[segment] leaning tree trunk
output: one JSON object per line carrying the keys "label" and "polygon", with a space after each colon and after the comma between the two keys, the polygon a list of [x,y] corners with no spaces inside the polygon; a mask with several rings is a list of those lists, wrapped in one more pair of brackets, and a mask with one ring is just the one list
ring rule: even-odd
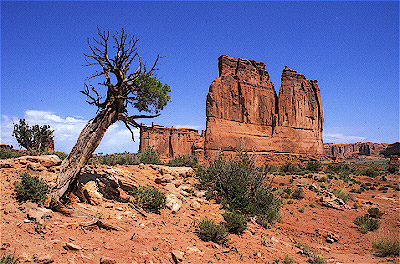
{"label": "leaning tree trunk", "polygon": [[96,117],[88,122],[82,131],[75,145],[66,159],[62,162],[56,185],[51,194],[51,203],[60,204],[60,199],[66,192],[72,181],[76,179],[81,169],[99,145],[106,131],[111,125],[117,121],[118,117],[118,111],[115,109],[110,107],[98,113]]}

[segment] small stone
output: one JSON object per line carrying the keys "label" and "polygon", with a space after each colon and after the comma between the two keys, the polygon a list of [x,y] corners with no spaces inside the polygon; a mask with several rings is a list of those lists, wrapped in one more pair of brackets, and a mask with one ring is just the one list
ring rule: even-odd
{"label": "small stone", "polygon": [[175,194],[167,194],[166,197],[166,207],[170,209],[173,213],[175,213],[180,210],[181,206],[182,206],[182,202],[181,200],[177,198]]}
{"label": "small stone", "polygon": [[25,224],[26,223],[29,223],[31,221],[28,219],[24,219]]}
{"label": "small stone", "polygon": [[25,252],[24,252],[20,255],[20,259],[18,259],[22,262],[31,262],[34,260]]}
{"label": "small stone", "polygon": [[185,253],[177,250],[175,250],[171,252],[172,258],[175,264],[183,261],[184,254]]}
{"label": "small stone", "polygon": [[199,198],[205,197],[206,192],[204,191],[194,191],[195,196]]}
{"label": "small stone", "polygon": [[81,247],[72,243],[68,242],[64,247],[65,249],[70,250],[75,250],[77,251],[82,249]]}
{"label": "small stone", "polygon": [[200,209],[201,207],[200,203],[196,201],[193,201],[190,206],[195,210],[196,210],[196,211]]}
{"label": "small stone", "polygon": [[53,259],[51,254],[39,253],[37,253],[33,255],[33,258],[34,262],[44,264],[46,264],[54,262],[54,259]]}
{"label": "small stone", "polygon": [[113,259],[108,257],[103,257],[101,258],[100,259],[100,264],[114,264],[118,263]]}

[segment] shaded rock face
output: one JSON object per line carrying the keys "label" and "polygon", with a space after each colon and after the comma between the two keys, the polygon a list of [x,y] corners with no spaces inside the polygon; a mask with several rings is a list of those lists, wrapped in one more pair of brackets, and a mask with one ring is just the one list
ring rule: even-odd
{"label": "shaded rock face", "polygon": [[320,92],[317,81],[309,81],[304,76],[286,67],[282,73],[282,83],[278,97],[275,92],[274,87],[264,63],[251,60],[231,57],[223,55],[219,59],[219,76],[210,86],[206,104],[207,126],[205,137],[205,151],[207,157],[212,157],[221,151],[233,151],[239,147],[260,153],[267,152],[317,154],[323,154],[322,132],[323,128],[323,113]]}
{"label": "shaded rock face", "polygon": [[140,142],[139,151],[149,146],[154,146],[156,150],[160,153],[160,157],[164,159],[169,159],[174,158],[180,155],[197,156],[195,157],[201,158],[204,154],[204,139],[203,134],[199,134],[197,130],[189,128],[172,128],[159,125],[145,126],[141,123],[140,136]]}
{"label": "shaded rock face", "polygon": [[381,156],[385,156],[384,154],[390,145],[386,143],[382,143],[360,142],[356,142],[358,143],[336,144],[332,143],[328,143],[324,144],[324,151],[326,156],[337,159],[343,159],[356,157],[361,155],[364,156],[374,156],[376,157]]}
{"label": "shaded rock face", "polygon": [[387,148],[382,151],[381,154],[385,156],[385,157],[389,157],[393,155],[395,155],[400,156],[400,142],[396,142],[392,144],[389,144],[387,147]]}

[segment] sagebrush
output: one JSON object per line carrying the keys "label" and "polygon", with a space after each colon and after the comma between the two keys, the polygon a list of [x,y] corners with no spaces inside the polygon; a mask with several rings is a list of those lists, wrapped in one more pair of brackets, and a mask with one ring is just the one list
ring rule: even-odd
{"label": "sagebrush", "polygon": [[132,191],[132,193],[135,198],[136,202],[146,210],[154,212],[159,213],[159,210],[165,207],[166,198],[164,193],[160,192],[159,190],[152,186],[140,186],[140,187]]}
{"label": "sagebrush", "polygon": [[240,152],[237,156],[232,158],[227,161],[221,156],[211,162],[207,169],[198,169],[196,173],[203,188],[207,189],[207,196],[214,199],[218,202],[223,204],[225,208],[245,214],[254,215],[266,215],[266,218],[275,221],[279,219],[281,204],[281,200],[279,195],[275,195],[265,183],[267,175],[263,168],[257,167],[252,157],[245,152]]}
{"label": "sagebrush", "polygon": [[228,232],[234,234],[240,234],[244,232],[244,231],[247,227],[247,220],[245,216],[239,213],[235,212],[226,211],[223,215],[225,221],[224,224]]}
{"label": "sagebrush", "polygon": [[375,238],[372,243],[373,248],[375,251],[377,256],[383,257],[390,256],[399,256],[400,254],[400,242],[397,233],[397,236],[395,235],[384,237],[379,238]]}
{"label": "sagebrush", "polygon": [[378,229],[379,227],[379,222],[378,220],[371,217],[367,214],[366,215],[357,217],[354,221],[354,225],[355,223],[357,225],[360,232],[364,234],[366,234],[370,231],[374,231]]}
{"label": "sagebrush", "polygon": [[195,231],[199,238],[205,242],[210,241],[220,244],[222,244],[226,243],[228,239],[227,236],[228,236],[227,231],[224,225],[225,224],[217,224],[213,221],[207,218],[203,218],[197,223]]}
{"label": "sagebrush", "polygon": [[42,205],[46,198],[49,191],[49,187],[45,181],[40,179],[35,176],[31,176],[27,173],[23,173],[20,177],[20,181],[15,182],[15,191],[16,199],[21,202],[24,201],[31,201]]}

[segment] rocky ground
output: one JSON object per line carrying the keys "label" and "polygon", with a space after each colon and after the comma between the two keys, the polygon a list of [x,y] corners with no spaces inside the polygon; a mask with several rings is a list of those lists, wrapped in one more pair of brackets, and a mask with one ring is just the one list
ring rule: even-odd
{"label": "rocky ground", "polygon": [[[201,241],[194,232],[194,225],[196,220],[207,217],[219,222],[224,219],[221,215],[224,211],[219,204],[205,199],[203,191],[196,189],[197,180],[191,168],[171,167],[156,165],[119,165],[112,167],[100,165],[85,166],[81,179],[81,186],[91,204],[81,202],[76,196],[69,206],[87,211],[105,221],[124,229],[119,231],[110,231],[94,226],[85,226],[85,217],[68,217],[41,207],[29,202],[19,203],[14,198],[14,183],[24,171],[47,180],[50,185],[54,185],[60,161],[54,156],[41,156],[4,160],[0,162],[1,188],[1,255],[11,253],[21,257],[22,263],[187,263],[280,263],[287,255],[301,264],[310,260],[296,245],[300,243],[320,252],[329,263],[392,263],[400,260],[392,257],[378,257],[374,255],[371,242],[374,237],[387,234],[398,237],[400,224],[398,191],[393,188],[379,191],[379,186],[398,183],[398,175],[388,175],[386,180],[361,176],[354,176],[358,181],[377,186],[376,190],[366,190],[360,194],[354,193],[354,200],[345,204],[331,197],[331,192],[334,188],[349,191],[354,188],[358,188],[358,184],[337,179],[330,179],[326,182],[320,181],[324,174],[315,174],[311,176],[271,176],[272,186],[276,188],[302,188],[304,192],[304,199],[284,199],[281,221],[272,228],[266,229],[251,220],[243,235],[230,235],[228,244],[223,246],[214,243]],[[128,188],[140,185],[152,185],[167,195],[167,207],[161,210],[160,214],[146,212],[146,217],[137,211],[124,199],[115,200],[116,196],[129,199]],[[380,227],[377,231],[361,234],[353,222],[356,217],[365,214],[370,207],[378,207],[384,214],[380,220]],[[359,206],[356,210],[353,206],[354,202]],[[326,191],[320,186],[325,185]]]}

